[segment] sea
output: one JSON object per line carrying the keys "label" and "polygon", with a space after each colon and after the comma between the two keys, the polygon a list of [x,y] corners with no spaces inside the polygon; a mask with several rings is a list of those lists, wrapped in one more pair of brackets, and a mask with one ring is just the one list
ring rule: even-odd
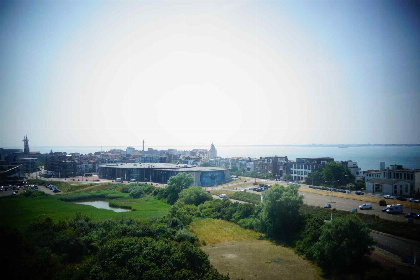
{"label": "sea", "polygon": [[[420,146],[366,146],[342,148],[329,146],[311,146],[259,145],[237,146],[216,146],[219,157],[248,157],[255,158],[273,156],[287,156],[289,160],[293,160],[304,157],[308,158],[325,157],[331,157],[338,161],[342,161],[351,160],[357,162],[359,166],[362,170],[380,169],[380,162],[385,162],[386,167],[394,164],[401,165],[406,168],[415,169],[420,169]],[[86,154],[93,153],[99,151],[108,151],[112,149],[121,149],[125,150],[126,146],[50,146],[33,146],[30,151],[38,151],[42,153],[57,152],[77,153]],[[209,146],[157,146],[151,148],[159,150],[174,149],[181,150],[204,149],[209,149]],[[135,146],[136,149],[141,150],[140,146]]]}

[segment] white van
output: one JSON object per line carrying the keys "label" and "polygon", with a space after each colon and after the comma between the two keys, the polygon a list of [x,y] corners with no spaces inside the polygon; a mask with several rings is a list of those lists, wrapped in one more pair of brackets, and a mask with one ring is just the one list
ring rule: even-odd
{"label": "white van", "polygon": [[402,213],[404,212],[404,208],[401,204],[398,204],[394,205],[390,205],[386,211],[388,213]]}
{"label": "white van", "polygon": [[120,178],[116,178],[115,182],[116,181],[117,182],[121,182],[123,180]]}

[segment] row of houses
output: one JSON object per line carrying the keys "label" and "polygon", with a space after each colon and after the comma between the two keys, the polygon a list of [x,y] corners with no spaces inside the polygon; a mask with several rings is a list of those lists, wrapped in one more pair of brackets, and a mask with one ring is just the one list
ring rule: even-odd
{"label": "row of houses", "polygon": [[366,191],[372,193],[378,193],[388,195],[404,196],[408,196],[415,193],[420,193],[420,169],[409,169],[405,168],[401,165],[391,165],[387,168],[385,168],[385,163],[380,163],[380,170],[369,170],[365,172]]}

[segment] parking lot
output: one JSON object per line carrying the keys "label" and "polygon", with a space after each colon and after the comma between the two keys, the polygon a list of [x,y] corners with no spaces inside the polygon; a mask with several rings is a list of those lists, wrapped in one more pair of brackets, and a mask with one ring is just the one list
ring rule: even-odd
{"label": "parking lot", "polygon": [[[353,190],[351,198],[341,197],[332,196],[335,194],[325,190],[320,192],[323,194],[308,192],[311,190],[308,185],[302,184],[300,186],[299,192],[304,198],[304,203],[310,205],[322,207],[327,203],[331,204],[331,208],[346,211],[351,211],[354,207],[359,213],[376,215],[383,219],[402,222],[406,221],[404,214],[412,211],[406,206],[403,214],[389,214],[381,211],[386,206],[381,206],[377,203],[368,202],[363,200],[365,198],[377,198],[382,200],[383,196],[379,194],[369,194],[361,195],[360,200],[352,198],[360,196],[354,196],[355,192]],[[279,181],[274,181],[257,179],[258,185],[253,186],[254,178],[242,178],[239,180],[217,187],[217,189],[225,189],[235,191],[239,191],[246,188],[248,192],[260,194],[262,193],[250,190],[248,189],[251,187],[258,187],[259,184],[264,184],[275,185],[273,184],[287,185],[287,182]],[[365,203],[372,203],[372,210],[360,210],[359,206]],[[388,199],[386,201],[387,204],[399,204],[401,201]],[[420,220],[414,220],[414,223],[420,223]],[[413,212],[419,212],[419,211],[413,208]],[[245,179],[247,182],[243,183]]]}

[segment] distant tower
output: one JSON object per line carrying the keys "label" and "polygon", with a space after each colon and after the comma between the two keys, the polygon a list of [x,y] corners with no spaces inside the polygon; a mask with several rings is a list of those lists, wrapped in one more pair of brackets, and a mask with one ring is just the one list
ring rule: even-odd
{"label": "distant tower", "polygon": [[209,158],[212,159],[216,158],[217,156],[217,151],[213,143],[212,142],[211,147],[209,151]]}
{"label": "distant tower", "polygon": [[24,154],[29,154],[30,152],[29,145],[29,141],[27,137],[28,136],[24,136],[24,139],[22,140],[24,143]]}
{"label": "distant tower", "polygon": [[144,152],[144,147],[145,141],[143,139],[143,147],[142,151]]}

